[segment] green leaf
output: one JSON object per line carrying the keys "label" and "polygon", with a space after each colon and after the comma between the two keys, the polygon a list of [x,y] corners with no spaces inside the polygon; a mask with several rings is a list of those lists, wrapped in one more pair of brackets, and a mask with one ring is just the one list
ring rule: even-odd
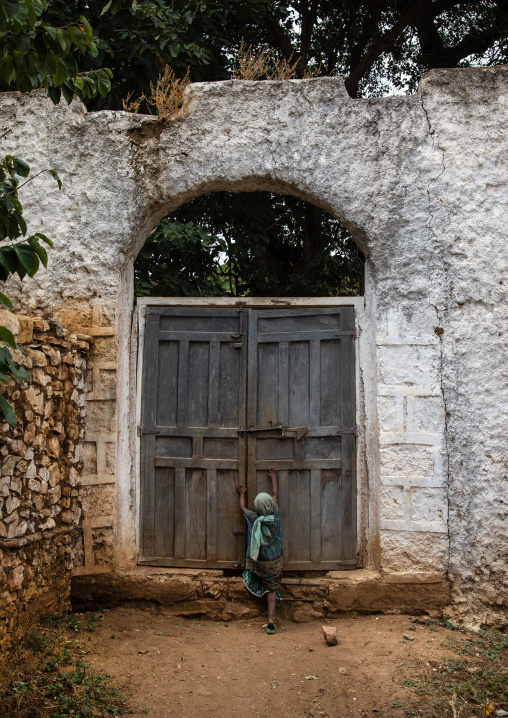
{"label": "green leaf", "polygon": [[15,157],[13,158],[15,173],[24,178],[28,177],[30,170],[30,168],[28,164],[22,160]]}
{"label": "green leaf", "polygon": [[9,424],[14,427],[17,425],[17,419],[12,407],[3,396],[0,396],[0,414],[5,420]]}
{"label": "green leaf", "polygon": [[48,95],[53,102],[54,104],[58,104],[60,100],[60,96],[61,94],[60,89],[48,84],[46,88],[47,95]]}
{"label": "green leaf", "polygon": [[8,246],[6,247],[0,247],[0,261],[2,264],[10,274],[14,274],[17,270],[18,265],[19,261],[17,255],[12,247]]}
{"label": "green leaf", "polygon": [[35,12],[37,16],[40,16],[44,10],[44,5],[42,1],[43,0],[33,0],[33,4]]}
{"label": "green leaf", "polygon": [[1,293],[0,294],[0,302],[10,309],[14,308],[13,307],[12,303],[9,298],[5,295]]}
{"label": "green leaf", "polygon": [[87,46],[86,40],[83,31],[78,27],[73,25],[68,28],[69,35],[72,41],[82,52],[86,52]]}
{"label": "green leaf", "polygon": [[22,32],[16,36],[16,44],[18,48],[23,55],[27,54],[30,48],[31,42],[31,38],[28,33]]}
{"label": "green leaf", "polygon": [[15,15],[14,20],[15,24],[19,26],[20,31],[27,19],[28,15],[28,9],[25,3],[22,1],[19,5],[18,10]]}
{"label": "green leaf", "polygon": [[33,235],[39,238],[51,247],[53,247],[54,246],[52,240],[51,240],[45,235],[41,233],[38,232]]}
{"label": "green leaf", "polygon": [[44,64],[44,74],[48,76],[53,76],[56,71],[57,67],[56,60],[56,56],[52,52],[48,52],[45,59]]}
{"label": "green leaf", "polygon": [[[51,169],[48,170],[49,173],[57,182],[59,189],[60,190],[62,186],[62,182],[59,176],[56,171],[57,170]],[[36,235],[39,236],[44,237],[44,241],[47,241],[47,243],[51,243],[43,236],[45,235],[38,235],[40,234]]]}
{"label": "green leaf", "polygon": [[107,95],[111,88],[110,78],[107,76],[105,72],[99,71],[97,74],[97,80],[98,78],[97,84],[99,92],[102,96]]}
{"label": "green leaf", "polygon": [[63,95],[68,104],[72,102],[74,95],[74,89],[68,86],[67,82],[63,84],[62,83],[61,88],[60,88]]}
{"label": "green leaf", "polygon": [[57,40],[57,29],[48,24],[42,22],[42,26],[46,33],[50,36],[52,40]]}
{"label": "green leaf", "polygon": [[27,241],[31,248],[37,255],[41,263],[43,264],[44,268],[47,268],[47,253],[45,249],[40,245],[36,237],[34,235],[33,237],[29,237]]}
{"label": "green leaf", "polygon": [[31,0],[24,0],[27,7],[28,12],[27,17],[27,21],[31,30],[34,30],[36,19],[36,14],[34,4]]}
{"label": "green leaf", "polygon": [[34,271],[35,272],[38,266],[38,259],[32,248],[26,244],[18,244],[13,246],[13,248],[17,255],[20,262],[25,269],[30,277]]}
{"label": "green leaf", "polygon": [[92,28],[90,24],[84,15],[80,15],[80,21],[81,21],[84,27],[83,31],[87,39],[90,43],[93,42],[93,32]]}
{"label": "green leaf", "polygon": [[16,349],[16,343],[13,335],[11,331],[5,327],[0,325],[0,339],[10,346],[11,348]]}
{"label": "green leaf", "polygon": [[0,75],[2,79],[6,85],[10,85],[15,76],[15,72],[14,65],[13,61],[11,57],[7,56],[2,61],[0,71]]}
{"label": "green leaf", "polygon": [[108,0],[110,1],[104,6],[99,16],[100,17],[109,10],[112,4],[112,0]]}
{"label": "green leaf", "polygon": [[8,20],[13,19],[16,15],[19,10],[20,3],[19,0],[2,0],[1,6]]}
{"label": "green leaf", "polygon": [[70,45],[71,41],[68,35],[65,31],[60,28],[56,28],[56,38],[60,46],[65,53],[67,49],[67,44],[66,39],[68,39]]}
{"label": "green leaf", "polygon": [[55,87],[62,85],[66,81],[68,77],[68,73],[67,68],[65,64],[60,57],[56,56],[55,58],[56,64],[56,71],[53,75],[53,80]]}

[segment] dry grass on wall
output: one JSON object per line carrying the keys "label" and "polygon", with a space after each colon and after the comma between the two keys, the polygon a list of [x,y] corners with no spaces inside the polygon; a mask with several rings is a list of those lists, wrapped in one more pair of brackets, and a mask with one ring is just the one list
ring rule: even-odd
{"label": "dry grass on wall", "polygon": [[149,108],[153,108],[158,116],[161,122],[184,119],[188,113],[189,98],[186,91],[190,83],[189,69],[183,79],[177,78],[173,70],[167,64],[164,73],[159,75],[156,85],[150,82],[150,95],[142,94],[137,100],[131,100],[133,92],[122,102],[124,110],[137,113],[142,103],[146,102]]}

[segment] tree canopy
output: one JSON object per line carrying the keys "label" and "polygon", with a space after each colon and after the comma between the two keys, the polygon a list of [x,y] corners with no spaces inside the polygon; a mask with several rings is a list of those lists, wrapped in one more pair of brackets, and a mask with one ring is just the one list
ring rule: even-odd
{"label": "tree canopy", "polygon": [[247,193],[218,192],[204,195],[181,207],[169,217],[159,222],[142,249],[135,265],[137,295],[199,295],[304,296],[355,295],[361,292],[363,277],[363,258],[350,235],[332,215],[300,199],[265,192]]}
{"label": "tree canopy", "polygon": [[298,71],[302,77],[308,67],[316,68],[321,75],[344,75],[349,94],[353,97],[386,94],[397,90],[414,92],[420,75],[432,68],[504,63],[508,62],[508,0],[296,0],[290,3],[274,0],[108,0],[48,0],[48,19],[56,26],[85,16],[94,30],[97,55],[86,59],[84,68],[92,70],[104,66],[112,67],[115,77],[112,94],[91,103],[92,107],[121,108],[121,99],[134,90],[146,90],[167,63],[182,77],[189,66],[192,81],[228,79],[231,75],[233,58],[242,41],[254,46],[269,45],[282,57],[300,59]]}

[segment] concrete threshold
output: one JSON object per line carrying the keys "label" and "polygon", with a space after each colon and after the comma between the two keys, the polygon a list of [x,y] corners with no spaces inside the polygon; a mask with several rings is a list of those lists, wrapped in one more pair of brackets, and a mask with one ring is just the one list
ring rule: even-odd
{"label": "concrete threshold", "polygon": [[[108,572],[75,575],[72,580],[71,599],[75,610],[93,609],[123,605],[133,605],[166,612],[178,616],[198,617],[219,620],[248,619],[263,615],[266,611],[266,601],[254,598],[244,587],[241,576],[225,576],[222,570],[188,569],[138,566],[131,569]],[[332,571],[315,578],[308,576],[283,578],[281,590],[283,601],[280,613],[290,620],[303,621],[329,617],[346,612],[375,613],[403,613],[426,614],[438,617],[449,601],[449,584],[445,575],[436,573],[381,573],[367,568],[350,571]]]}

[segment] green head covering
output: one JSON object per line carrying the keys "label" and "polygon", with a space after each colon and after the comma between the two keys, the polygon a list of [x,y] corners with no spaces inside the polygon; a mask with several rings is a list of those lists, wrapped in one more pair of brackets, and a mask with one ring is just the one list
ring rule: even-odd
{"label": "green head covering", "polygon": [[258,560],[259,550],[261,546],[270,542],[271,538],[271,532],[268,524],[274,524],[274,517],[275,503],[272,496],[266,493],[259,493],[254,500],[254,507],[259,516],[253,524],[249,549],[249,556],[254,560]]}

